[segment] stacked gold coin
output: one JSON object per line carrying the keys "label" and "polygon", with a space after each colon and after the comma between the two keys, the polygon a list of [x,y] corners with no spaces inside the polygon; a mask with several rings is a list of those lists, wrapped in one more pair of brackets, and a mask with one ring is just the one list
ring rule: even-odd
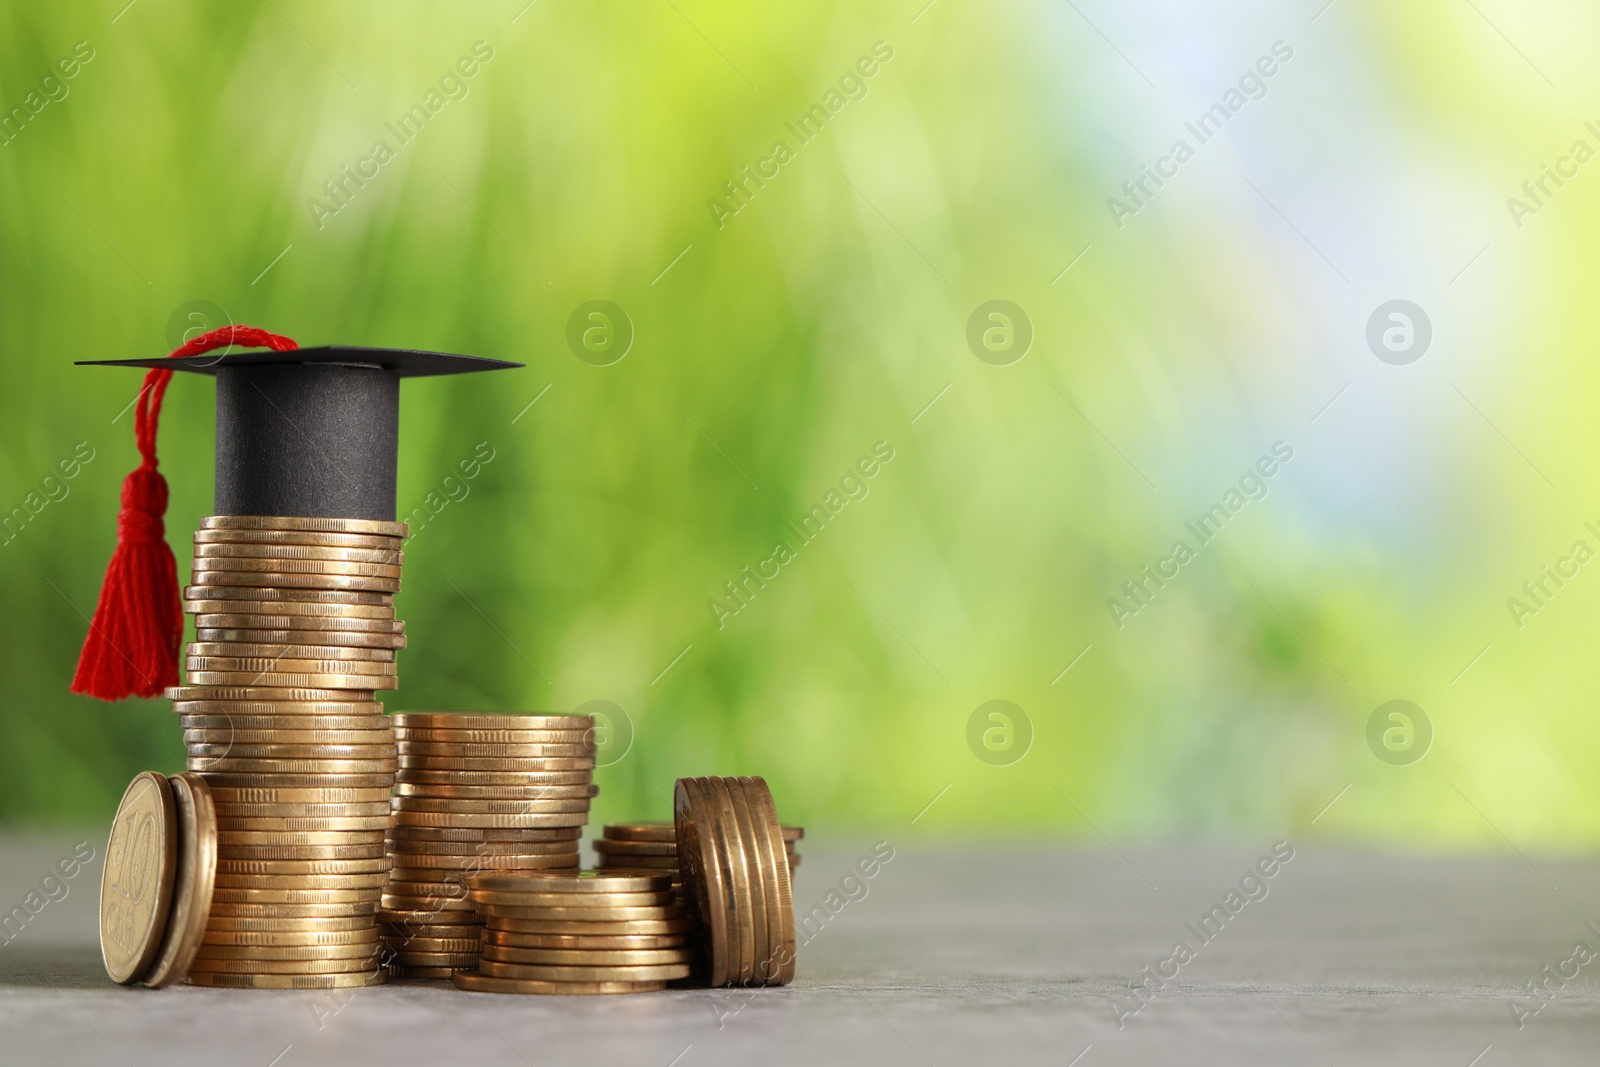
{"label": "stacked gold coin", "polygon": [[791,880],[782,829],[767,784],[759,777],[680,778],[675,786],[674,803],[677,853],[685,885],[699,915],[706,978],[710,985],[784,985],[794,977],[796,941]]}
{"label": "stacked gold coin", "polygon": [[483,992],[570,994],[630,993],[662,990],[668,981],[689,976],[694,949],[686,941],[689,927],[685,906],[675,899],[670,875],[645,871],[530,871],[510,875],[480,874],[469,879],[471,900],[485,920],[484,944],[477,972],[461,971],[450,976],[458,989]]}
{"label": "stacked gold coin", "polygon": [[[598,858],[597,867],[602,870],[617,869],[650,869],[672,874],[674,890],[686,900],[679,870],[675,823],[662,821],[642,821],[638,822],[610,824],[604,827],[602,837],[591,842]],[[804,836],[804,828],[784,826],[782,832],[790,872],[800,864],[800,857],[795,851],[795,843]]]}
{"label": "stacked gold coin", "polygon": [[196,531],[192,583],[185,591],[185,611],[196,616],[197,639],[187,647],[189,685],[168,691],[185,731],[190,767],[209,783],[216,808],[218,861],[210,921],[188,977],[193,984],[236,987],[326,988],[368,985],[384,980],[376,912],[389,867],[384,845],[390,788],[398,765],[394,734],[374,691],[396,688],[395,654],[405,643],[403,624],[394,617],[393,595],[398,589],[405,524],[370,520],[257,516],[212,516]]}
{"label": "stacked gold coin", "polygon": [[392,716],[400,758],[387,845],[393,867],[380,912],[396,976],[437,979],[478,965],[482,923],[467,895],[467,879],[475,873],[573,869],[579,864],[579,841],[596,788],[592,781],[595,756],[592,717],[563,715],[431,713],[409,712]]}

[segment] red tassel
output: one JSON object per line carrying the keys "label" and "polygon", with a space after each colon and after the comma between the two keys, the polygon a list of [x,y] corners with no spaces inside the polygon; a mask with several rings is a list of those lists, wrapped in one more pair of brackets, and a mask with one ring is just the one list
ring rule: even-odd
{"label": "red tassel", "polygon": [[[136,406],[135,435],[142,462],[123,482],[117,541],[71,687],[73,692],[110,701],[130,696],[151,697],[178,683],[178,662],[183,626],[175,558],[164,537],[164,516],[168,501],[168,485],[158,469],[156,439],[162,401],[173,370],[153,367],[147,374]],[[174,357],[190,356],[235,344],[284,351],[299,347],[294,341],[253,327],[229,326],[203,334],[170,354]]]}

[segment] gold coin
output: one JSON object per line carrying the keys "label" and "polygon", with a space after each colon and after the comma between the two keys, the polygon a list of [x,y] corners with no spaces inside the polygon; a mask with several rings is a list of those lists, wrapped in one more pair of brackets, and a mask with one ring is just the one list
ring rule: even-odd
{"label": "gold coin", "polygon": [[233,743],[248,744],[321,745],[385,746],[391,749],[394,743],[388,731],[374,730],[298,729],[288,728],[246,729],[241,727],[201,728],[184,728],[184,739],[187,744],[213,745]]}
{"label": "gold coin", "polygon": [[662,949],[681,949],[693,951],[684,934],[640,935],[603,935],[519,933],[485,928],[480,935],[485,948],[492,945],[513,948],[554,949],[574,951],[613,950],[632,951]]}
{"label": "gold coin", "polygon": [[364,847],[383,844],[383,830],[348,832],[344,831],[294,831],[218,830],[218,842],[225,849],[235,846],[298,846],[302,847],[348,845],[360,845]]}
{"label": "gold coin", "polygon": [[785,845],[785,832],[779,821],[769,788],[763,777],[740,778],[746,787],[759,823],[758,832],[765,834],[773,875],[771,886],[775,889],[775,899],[769,899],[769,921],[772,925],[773,945],[764,974],[768,985],[785,985],[793,981],[796,968],[796,933],[790,864]]}
{"label": "gold coin", "polygon": [[480,800],[550,800],[591,798],[599,794],[598,786],[591,784],[561,786],[517,786],[420,785],[398,781],[394,791],[396,797]]}
{"label": "gold coin", "polygon": [[381,893],[381,886],[359,889],[335,889],[317,888],[295,889],[277,889],[234,887],[225,887],[214,890],[214,904],[335,904],[376,901]]}
{"label": "gold coin", "polygon": [[391,737],[379,702],[322,702],[301,704],[254,702],[191,702],[174,706],[182,727],[202,729],[303,729],[381,732]]}
{"label": "gold coin", "polygon": [[181,714],[193,712],[223,714],[241,713],[278,715],[313,714],[362,715],[371,712],[381,713],[383,709],[370,690],[364,694],[342,689],[306,689],[261,687],[173,686],[163,690],[163,696],[174,702],[174,712]]}
{"label": "gold coin", "polygon": [[[183,602],[183,611],[202,619],[228,620],[227,626],[243,628],[367,630],[403,632],[403,622],[396,617],[391,598],[384,594],[363,594],[383,597],[382,602],[373,604],[337,604],[268,600],[190,598]],[[249,587],[228,587],[234,594],[265,591]],[[221,590],[213,589],[207,591],[214,594]],[[306,589],[291,592],[314,592]]]}
{"label": "gold coin", "polygon": [[[345,637],[360,635],[404,638],[405,623],[397,618],[365,618],[348,616],[313,614],[279,614],[256,612],[197,613],[193,621],[196,628],[229,631],[305,631],[319,633],[327,632]],[[339,643],[330,639],[328,643]]]}
{"label": "gold coin", "polygon": [[676,829],[674,823],[661,821],[642,821],[629,823],[615,823],[606,825],[603,830],[604,838],[620,841],[630,841],[668,843],[676,846]]}
{"label": "gold coin", "polygon": [[382,563],[317,559],[259,558],[228,556],[196,556],[191,560],[196,585],[202,580],[198,575],[204,573],[207,581],[217,581],[217,575],[327,576],[399,579],[402,569],[399,565]]}
{"label": "gold coin", "polygon": [[[654,893],[578,894],[524,892],[502,893],[474,890],[468,895],[473,902],[495,910],[505,906],[567,911],[577,908],[587,911],[628,908],[654,908],[677,903],[674,894],[669,890]],[[575,917],[556,914],[549,916],[554,919]]]}
{"label": "gold coin", "polygon": [[[395,663],[395,651],[389,648],[340,646],[324,644],[312,644],[221,642],[197,640],[188,644],[185,651],[187,657],[209,662],[213,658],[240,660],[259,658],[273,664],[289,661],[310,661],[314,663],[338,662]],[[295,667],[286,669],[303,670],[308,668]],[[231,666],[217,669],[239,669]]]}
{"label": "gold coin", "polygon": [[440,911],[407,909],[382,909],[379,913],[379,919],[397,931],[407,929],[424,931],[469,925],[480,926],[484,920],[473,912],[448,914]]}
{"label": "gold coin", "polygon": [[402,952],[398,954],[398,961],[405,967],[434,967],[447,968],[453,971],[473,968],[479,958],[476,953],[422,953]]}
{"label": "gold coin", "polygon": [[485,901],[475,896],[473,902],[483,904],[488,913],[502,917],[557,922],[591,921],[596,922],[663,921],[685,917],[686,913],[682,904],[672,903],[633,907],[601,907],[589,908],[577,907],[525,906],[494,901]]}
{"label": "gold coin", "polygon": [[393,752],[393,743],[365,745],[329,744],[249,743],[236,741],[223,743],[193,742],[186,744],[187,753],[191,760],[213,760],[225,757],[244,758],[273,758],[299,760],[372,760],[387,761]]}
{"label": "gold coin", "polygon": [[165,777],[156,772],[142,772],[132,780],[120,801],[107,847],[100,896],[100,943],[107,974],[122,985],[140,979],[160,951],[169,916],[178,859],[178,818],[172,790]]}
{"label": "gold coin", "polygon": [[333,974],[191,974],[188,980],[191,985],[224,988],[245,988],[305,990],[362,987],[384,984],[388,977],[387,972],[380,968],[375,970]]}
{"label": "gold coin", "polygon": [[489,828],[435,827],[394,825],[390,831],[397,841],[404,840],[467,843],[488,842],[492,843],[578,841],[582,834],[582,826],[561,826],[537,828]]}
{"label": "gold coin", "polygon": [[563,966],[505,963],[482,959],[479,965],[481,974],[491,977],[558,982],[635,982],[664,981],[687,977],[691,971],[687,964],[668,964],[649,966]]}
{"label": "gold coin", "polygon": [[619,856],[601,852],[599,859],[599,868],[610,871],[623,870],[655,870],[675,872],[679,870],[679,862],[676,857],[650,856]]}
{"label": "gold coin", "polygon": [[307,975],[334,973],[369,973],[380,964],[381,944],[361,955],[349,958],[315,959],[225,959],[209,957],[199,958],[190,973],[191,982],[196,974]]}
{"label": "gold coin", "polygon": [[397,776],[397,782],[420,786],[436,785],[470,787],[534,787],[588,785],[592,783],[592,773],[588,770],[501,772],[438,770],[423,767],[403,767]]}
{"label": "gold coin", "polygon": [[387,828],[388,817],[381,815],[366,816],[311,816],[275,818],[269,817],[255,817],[218,820],[219,831],[249,831],[282,833],[374,831],[381,833]]}
{"label": "gold coin", "polygon": [[386,793],[394,781],[394,772],[368,774],[232,773],[201,771],[215,792],[227,789],[241,789],[254,790],[264,788],[287,790],[329,790],[359,793],[379,788]]}
{"label": "gold coin", "polygon": [[253,516],[228,516],[206,516],[202,521],[202,530],[282,530],[299,532],[380,535],[404,538],[409,537],[409,526],[402,522],[381,520],[311,517]]}
{"label": "gold coin", "polygon": [[209,941],[201,947],[195,963],[202,968],[220,970],[219,964],[227,964],[240,970],[250,971],[256,969],[245,964],[274,961],[323,962],[331,963],[337,961],[345,965],[334,969],[350,970],[352,960],[372,960],[382,951],[383,947],[374,929],[368,940],[345,944],[279,945],[241,945],[217,944]]}
{"label": "gold coin", "polygon": [[517,799],[495,800],[398,796],[394,798],[393,810],[397,812],[421,812],[493,815],[527,815],[545,813],[586,813],[591,806],[588,798],[564,799]]}
{"label": "gold coin", "polygon": [[400,765],[403,770],[424,769],[429,770],[517,772],[535,773],[555,771],[576,771],[593,772],[594,756],[579,758],[557,757],[491,758],[401,754]]}
{"label": "gold coin", "polygon": [[690,963],[694,956],[693,950],[686,947],[626,950],[621,949],[581,950],[513,947],[487,943],[481,947],[481,959],[499,963],[554,966],[582,967],[654,966]]}
{"label": "gold coin", "polygon": [[285,875],[303,874],[310,875],[351,876],[367,874],[386,874],[390,863],[385,857],[348,860],[235,860],[224,857],[219,859],[218,874]]}
{"label": "gold coin", "polygon": [[472,885],[474,889],[492,893],[536,892],[541,893],[561,892],[599,896],[620,893],[653,893],[666,891],[670,885],[670,878],[653,875],[633,875],[594,871],[585,871],[576,873],[517,876],[481,876],[473,880]]}
{"label": "gold coin", "polygon": [[358,924],[372,922],[378,909],[376,902],[365,900],[328,903],[270,902],[220,903],[214,899],[212,914],[207,927],[225,929],[258,928],[269,929],[274,927],[242,927],[235,924],[246,922],[268,923],[277,922],[299,923],[309,920],[332,921],[346,921]]}
{"label": "gold coin", "polygon": [[706,789],[715,799],[715,829],[722,835],[723,849],[722,854],[731,887],[729,921],[734,935],[733,944],[737,953],[737,967],[730,980],[743,984],[754,978],[756,958],[765,932],[764,900],[760,896],[760,885],[753,859],[745,843],[741,817],[729,792],[728,781],[721,777],[713,776],[704,779]]}
{"label": "gold coin", "polygon": [[650,856],[676,858],[676,843],[640,841],[617,841],[601,838],[591,842],[597,852],[631,856]]}
{"label": "gold coin", "polygon": [[403,979],[424,980],[448,979],[463,968],[451,967],[434,967],[406,964],[398,967],[399,974],[395,976]]}
{"label": "gold coin", "polygon": [[[347,614],[358,617],[393,618],[393,597],[391,593],[366,591],[355,589],[315,589],[227,584],[212,586],[196,583],[184,587],[183,600],[191,602],[220,602],[234,605],[216,610],[242,612],[258,612],[292,614]],[[377,613],[357,609],[382,609]]]}
{"label": "gold coin", "polygon": [[567,981],[540,981],[501,979],[468,971],[456,971],[449,976],[456,989],[471,992],[518,994],[593,995],[642,993],[660,991],[666,988],[665,981],[638,982],[634,981],[579,982]]}
{"label": "gold coin", "polygon": [[402,854],[391,854],[391,877],[398,880],[421,882],[439,881],[452,875],[462,875],[491,871],[499,873],[522,871],[553,870],[572,870],[578,867],[578,855],[574,853],[568,856],[458,857],[455,862],[418,862],[422,860],[437,860],[437,857],[408,857]]}
{"label": "gold coin", "polygon": [[188,737],[192,731],[196,740],[280,738],[292,743],[307,743],[319,735],[338,737],[355,736],[372,739],[342,743],[372,743],[392,741],[392,733],[385,724],[381,715],[321,715],[312,717],[292,715],[218,714],[186,714],[180,714],[180,723]]}
{"label": "gold coin", "polygon": [[680,777],[675,784],[674,797],[675,826],[684,887],[701,924],[705,928],[704,949],[709,965],[709,985],[719,987],[728,984],[730,965],[730,936],[727,907],[729,889],[720,858],[721,845],[712,823],[709,803],[697,779]]}
{"label": "gold coin", "polygon": [[213,774],[279,773],[284,774],[374,775],[386,772],[392,774],[394,767],[391,759],[279,758],[237,757],[233,756],[199,757],[190,756],[191,769]]}
{"label": "gold coin", "polygon": [[161,950],[141,980],[151,988],[161,988],[178,980],[187,972],[205,935],[212,902],[217,854],[214,806],[209,791],[204,782],[194,775],[180,774],[169,778],[178,817],[178,845],[173,899]]}
{"label": "gold coin", "polygon": [[532,729],[498,730],[438,729],[396,725],[395,730],[396,737],[404,741],[424,743],[446,743],[475,745],[568,744],[581,744],[592,748],[596,742],[593,728],[581,730],[536,730]]}
{"label": "gold coin", "polygon": [[248,931],[209,931],[206,944],[219,948],[252,946],[269,947],[303,947],[364,944],[375,944],[379,939],[378,930],[374,927],[364,929],[330,930]]}
{"label": "gold coin", "polygon": [[570,813],[541,813],[520,815],[498,814],[470,814],[451,812],[423,812],[400,810],[393,815],[396,826],[467,828],[513,828],[582,827],[587,821],[587,810]]}
{"label": "gold coin", "polygon": [[387,548],[366,548],[310,545],[196,541],[193,554],[198,558],[239,558],[255,560],[269,560],[328,561],[350,563],[374,563],[397,567],[403,563],[403,550]]}
{"label": "gold coin", "polygon": [[206,588],[208,597],[214,597],[216,589],[222,587],[266,588],[275,591],[290,589],[358,591],[392,594],[401,591],[401,579],[397,577],[366,577],[353,575],[247,571],[196,568],[191,573],[192,588]]}
{"label": "gold coin", "polygon": [[373,805],[381,805],[384,811],[388,810],[389,796],[382,788],[287,788],[272,786],[249,788],[220,788],[213,785],[213,793],[219,804],[226,805],[229,812],[254,813],[257,807],[264,806],[272,810],[286,810],[292,814],[315,814],[324,809],[337,813],[376,813]]}
{"label": "gold coin", "polygon": [[406,922],[386,922],[380,923],[380,928],[385,937],[404,941],[414,938],[419,938],[425,941],[452,940],[465,940],[481,947],[483,928],[482,924],[422,924],[416,925]]}
{"label": "gold coin", "polygon": [[481,941],[475,939],[417,938],[385,938],[385,947],[403,956],[409,956],[417,954],[445,954],[462,955],[471,954],[475,960],[481,949]]}
{"label": "gold coin", "polygon": [[594,724],[592,716],[544,714],[498,713],[416,712],[401,712],[392,716],[398,728],[489,730],[591,730]]}
{"label": "gold coin", "polygon": [[332,674],[384,676],[394,674],[397,668],[393,661],[329,659],[301,659],[271,655],[265,656],[191,655],[185,656],[185,668],[190,672],[266,672],[300,674]]}
{"label": "gold coin", "polygon": [[231,912],[214,914],[208,925],[208,937],[211,932],[226,934],[245,933],[298,933],[351,932],[375,928],[376,920],[371,912],[362,914],[340,909],[343,905],[322,905],[259,905],[263,913],[235,914]]}
{"label": "gold coin", "polygon": [[397,731],[397,739],[406,755],[416,757],[446,757],[484,759],[525,759],[551,757],[577,758],[588,757],[592,759],[596,747],[591,743],[563,744],[477,744],[409,741],[401,738]]}
{"label": "gold coin", "polygon": [[281,530],[203,529],[194,532],[195,544],[249,544],[365,548],[398,551],[403,543],[403,538],[391,535]]}
{"label": "gold coin", "polygon": [[[394,650],[406,647],[407,639],[403,633],[377,633],[345,630],[214,628],[197,627],[195,641],[200,642],[225,642],[231,644],[270,645],[281,649],[284,645],[299,646],[315,646],[323,648]],[[322,652],[312,652],[312,656],[324,655]],[[306,654],[295,651],[297,656]]]}
{"label": "gold coin", "polygon": [[290,687],[308,684],[337,688],[342,686],[354,691],[369,693],[374,690],[390,690],[398,688],[397,678],[392,674],[387,676],[342,674],[297,674],[258,672],[228,672],[212,671],[202,672],[189,670],[190,681],[199,684],[234,685],[255,685],[273,687]]}
{"label": "gold coin", "polygon": [[408,855],[421,856],[433,855],[446,857],[465,856],[578,855],[578,842],[574,839],[547,841],[420,841],[405,838],[391,837],[390,842],[395,849]]}
{"label": "gold coin", "polygon": [[462,900],[441,896],[413,896],[402,894],[385,894],[381,901],[381,910],[398,911],[425,912],[451,916],[455,922],[461,922],[476,914],[469,903]]}
{"label": "gold coin", "polygon": [[694,928],[694,922],[688,917],[647,920],[568,920],[530,919],[497,914],[485,915],[487,930],[519,934],[602,936],[683,935]]}

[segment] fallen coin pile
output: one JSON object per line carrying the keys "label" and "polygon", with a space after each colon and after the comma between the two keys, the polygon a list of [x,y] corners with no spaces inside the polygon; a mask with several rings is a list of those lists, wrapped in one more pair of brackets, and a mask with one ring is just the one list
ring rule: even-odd
{"label": "fallen coin pile", "polygon": [[483,921],[467,896],[468,879],[474,874],[576,868],[579,864],[579,839],[597,788],[592,782],[595,754],[592,718],[585,716],[432,713],[411,712],[392,715],[400,758],[387,845],[392,866],[380,913],[393,976],[437,979],[478,965]]}
{"label": "fallen coin pile", "polygon": [[184,728],[189,767],[210,785],[216,812],[217,866],[210,918],[187,979],[195,985],[270,988],[330,988],[375,984],[385,979],[376,913],[389,868],[384,839],[397,756],[394,734],[374,691],[397,688],[395,652],[405,645],[403,624],[394,617],[393,594],[399,590],[405,524],[373,520],[212,515],[196,533],[192,583],[184,592],[185,611],[196,616],[196,640],[187,647],[188,685],[167,691]]}
{"label": "fallen coin pile", "polygon": [[100,917],[102,955],[108,974],[118,983],[163,987],[183,977],[199,949],[211,905],[217,845],[212,799],[204,781],[190,773],[168,778],[154,771],[136,775],[125,792],[114,819],[102,874]]}
{"label": "fallen coin pile", "polygon": [[690,976],[694,950],[686,940],[690,927],[686,906],[675,899],[670,875],[639,871],[530,871],[509,875],[480,873],[469,880],[471,901],[484,918],[483,949],[477,972],[459,971],[450,976],[454,985],[461,990],[502,993],[601,994],[645,992],[663,989],[668,981]]}
{"label": "fallen coin pile", "polygon": [[794,977],[796,940],[791,877],[782,830],[770,792],[761,777],[704,777],[678,779],[673,793],[677,849],[685,886],[693,896],[703,930],[700,945],[709,985],[786,985]]}

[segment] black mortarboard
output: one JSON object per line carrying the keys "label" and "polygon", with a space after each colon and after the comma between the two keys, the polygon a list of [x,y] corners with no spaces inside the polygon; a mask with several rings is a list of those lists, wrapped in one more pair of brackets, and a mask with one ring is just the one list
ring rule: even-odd
{"label": "black mortarboard", "polygon": [[353,518],[395,520],[400,379],[512,368],[522,364],[487,358],[424,351],[341,346],[283,350],[256,350],[148,359],[80,361],[78,365],[141,367],[210,374],[217,380],[214,514]]}
{"label": "black mortarboard", "polygon": [[[166,358],[83,361],[78,365],[149,367],[136,407],[135,434],[143,462],[124,482],[117,543],[71,689],[112,701],[128,695],[152,696],[176,682],[176,660],[183,629],[174,558],[166,543],[163,519],[169,493],[157,465],[155,442],[162,400],[174,370],[214,375],[217,387],[214,514],[395,521],[400,379],[519,367],[523,364],[485,358],[413,350],[331,346],[301,349],[294,341],[250,326],[227,326],[191,340]],[[216,353],[235,344],[254,350]]]}

